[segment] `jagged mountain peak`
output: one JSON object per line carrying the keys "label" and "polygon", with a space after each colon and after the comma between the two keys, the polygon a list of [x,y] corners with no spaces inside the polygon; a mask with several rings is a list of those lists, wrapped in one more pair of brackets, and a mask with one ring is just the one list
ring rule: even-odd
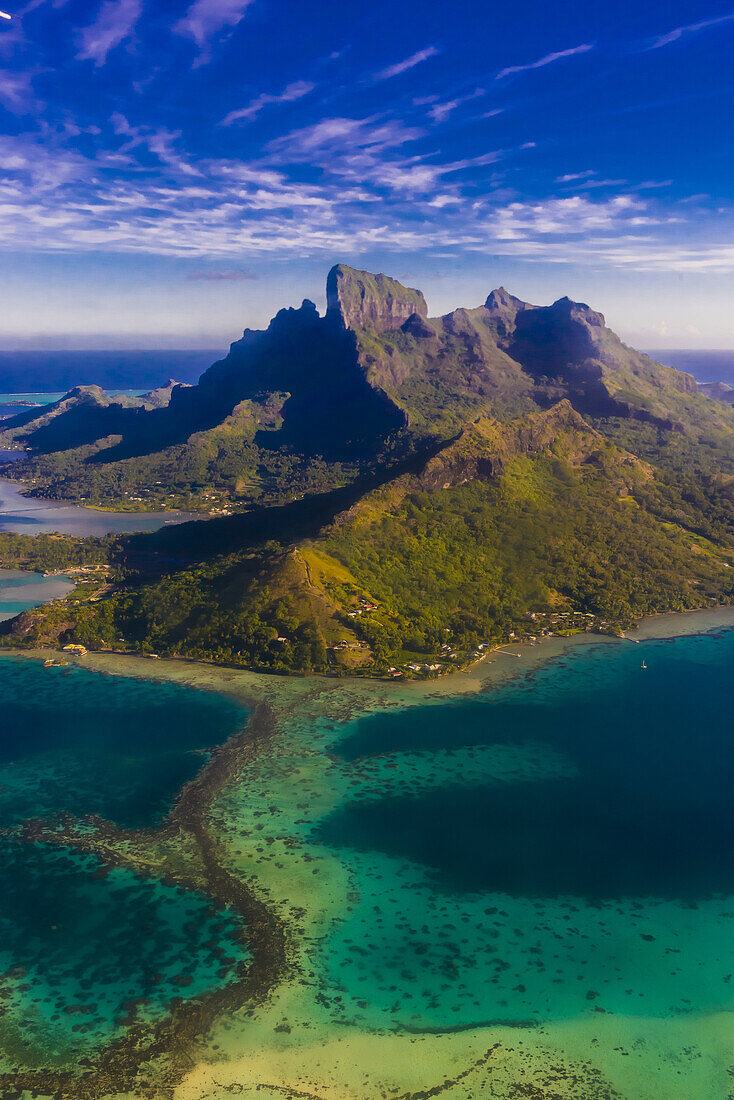
{"label": "jagged mountain peak", "polygon": [[510,293],[503,285],[490,292],[485,303],[485,308],[492,310],[499,309],[511,306],[520,309],[532,308],[527,303]]}
{"label": "jagged mountain peak", "polygon": [[599,328],[606,328],[606,322],[603,314],[592,309],[588,304],[575,301],[567,296],[563,296],[546,308],[561,316],[580,323]]}
{"label": "jagged mountain peak", "polygon": [[424,318],[428,317],[428,307],[421,291],[403,286],[400,282],[386,275],[357,270],[342,264],[336,264],[327,275],[327,317],[340,318],[345,327],[358,330],[365,329],[380,333],[398,328],[414,314]]}
{"label": "jagged mountain peak", "polygon": [[501,286],[488,295],[484,308],[491,314],[491,322],[498,339],[502,341],[510,337],[515,329],[518,313],[537,308],[513,295]]}

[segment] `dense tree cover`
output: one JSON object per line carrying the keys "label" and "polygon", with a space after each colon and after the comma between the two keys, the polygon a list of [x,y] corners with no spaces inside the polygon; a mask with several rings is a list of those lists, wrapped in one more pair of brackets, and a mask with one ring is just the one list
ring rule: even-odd
{"label": "dense tree cover", "polygon": [[95,650],[106,649],[179,656],[275,671],[324,671],[328,668],[324,641],[314,623],[298,619],[288,598],[273,598],[267,586],[258,586],[256,579],[262,567],[283,554],[279,546],[270,545],[259,554],[229,556],[161,577],[157,582],[131,587],[96,603],[77,603],[78,591],[70,599],[26,615],[33,625],[16,641],[25,645],[37,645],[56,640],[73,641]]}
{"label": "dense tree cover", "polygon": [[41,533],[34,536],[0,531],[0,567],[18,566],[36,570],[53,572],[80,566],[108,564],[114,556],[119,544],[118,538],[113,535],[100,538]]}
{"label": "dense tree cover", "polygon": [[613,419],[598,422],[607,437],[641,458],[655,465],[657,472],[653,488],[641,496],[647,508],[659,518],[678,523],[714,541],[726,541],[734,538],[734,437],[726,434],[709,432],[698,441],[678,432],[668,432],[636,421]]}
{"label": "dense tree cover", "polygon": [[359,618],[360,627],[385,658],[402,648],[433,653],[446,640],[459,649],[506,636],[509,629],[522,623],[528,609],[550,611],[563,607],[594,614],[597,619],[622,626],[652,611],[681,610],[733,595],[734,581],[729,579],[731,544],[722,552],[677,524],[661,524],[634,498],[619,499],[602,472],[586,468],[582,473],[557,457],[545,456],[534,460],[520,459],[497,481],[475,481],[455,489],[411,495],[395,513],[387,512],[369,524],[348,524],[335,529],[326,540],[326,550],[345,565],[381,605],[370,619]]}
{"label": "dense tree cover", "polygon": [[[610,452],[602,450],[596,461],[570,462],[560,447],[541,454],[516,458],[498,478],[473,480],[454,489],[412,492],[395,503],[389,489],[372,492],[348,519],[326,529],[322,536],[306,544],[342,568],[324,586],[336,617],[368,641],[374,659],[364,670],[376,674],[417,654],[437,654],[449,647],[460,664],[479,644],[497,642],[539,629],[525,618],[529,611],[561,615],[558,631],[583,625],[571,612],[593,615],[594,624],[610,630],[626,627],[644,613],[691,608],[734,598],[734,538],[722,520],[723,539],[699,534],[692,505],[666,481],[636,479],[634,495],[622,495]],[[288,551],[273,541],[260,548],[217,557],[118,592],[99,602],[74,605],[71,624],[68,607],[56,606],[38,613],[38,626],[23,637],[26,644],[54,636],[55,625],[64,629],[64,639],[78,641],[91,649],[110,648],[183,656],[276,671],[323,671],[340,666],[327,650],[322,626],[307,604],[296,604],[279,579]],[[352,619],[347,614],[368,595],[367,609]]]}
{"label": "dense tree cover", "polygon": [[108,462],[88,448],[34,456],[31,460],[12,463],[3,470],[3,476],[15,478],[30,485],[32,494],[46,499],[61,500],[72,499],[107,508],[137,511],[175,508],[187,511],[207,511],[223,504],[241,507],[298,498],[346,484],[360,472],[360,465],[325,460],[317,456],[306,457],[286,449],[272,450],[244,439],[241,432],[220,429],[210,433],[200,433],[188,443],[169,447],[157,453]]}

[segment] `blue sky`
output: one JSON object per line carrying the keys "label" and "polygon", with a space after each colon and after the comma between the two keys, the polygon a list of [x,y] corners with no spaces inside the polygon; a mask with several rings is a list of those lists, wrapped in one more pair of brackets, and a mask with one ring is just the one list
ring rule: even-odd
{"label": "blue sky", "polygon": [[731,136],[734,113],[734,2],[670,0],[496,4],[488,0],[370,0],[101,0],[2,0],[14,19],[0,22],[0,240],[3,286],[0,346],[220,346],[306,295],[321,305],[326,271],[337,260],[387,272],[425,290],[432,313],[478,303],[499,283],[528,300],[546,302],[567,293],[599,308],[625,337],[643,347],[734,347],[734,143]]}

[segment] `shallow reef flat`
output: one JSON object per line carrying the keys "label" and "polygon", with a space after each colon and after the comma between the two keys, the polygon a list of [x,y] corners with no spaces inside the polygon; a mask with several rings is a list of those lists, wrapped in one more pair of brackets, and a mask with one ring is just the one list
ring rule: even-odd
{"label": "shallow reef flat", "polygon": [[66,823],[65,844],[141,876],[146,870],[224,905],[241,954],[235,977],[216,995],[193,996],[167,1020],[138,1030],[136,1059],[122,1037],[112,1059],[93,1051],[85,1076],[54,1081],[59,1096],[81,1098],[145,1096],[214,1100],[227,1096],[344,1100],[551,1097],[563,1100],[723,1100],[730,1094],[734,1047],[734,868],[727,859],[730,722],[723,705],[734,648],[734,612],[650,620],[632,640],[572,639],[526,649],[521,659],[498,655],[453,679],[400,686],[350,680],[282,679],[189,664],[89,655],[89,667],[222,693],[252,711],[249,727],[216,752],[158,827],[140,830]]}

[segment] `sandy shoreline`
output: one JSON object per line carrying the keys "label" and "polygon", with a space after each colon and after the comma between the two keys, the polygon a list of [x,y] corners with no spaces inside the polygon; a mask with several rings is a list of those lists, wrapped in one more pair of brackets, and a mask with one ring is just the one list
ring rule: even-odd
{"label": "sandy shoreline", "polygon": [[[734,606],[719,606],[711,609],[660,614],[644,619],[638,628],[621,638],[603,634],[581,633],[567,637],[551,636],[532,643],[511,643],[491,651],[467,669],[434,679],[401,682],[353,677],[275,675],[200,663],[186,659],[150,659],[133,655],[91,652],[80,658],[63,655],[71,663],[104,673],[186,684],[204,690],[225,692],[248,704],[265,703],[277,714],[287,712],[300,703],[323,694],[339,693],[352,700],[355,709],[379,709],[423,704],[448,697],[487,691],[500,684],[529,673],[578,648],[593,645],[627,645],[734,628]],[[39,660],[60,657],[59,651],[50,649],[23,650],[0,648],[0,655]]]}
{"label": "sandy shoreline", "polygon": [[[589,634],[502,646],[465,671],[436,680],[401,683],[353,678],[274,676],[179,660],[154,660],[124,655],[91,653],[70,663],[108,674],[175,683],[231,695],[256,710],[252,722],[200,771],[161,831],[134,837],[103,829],[78,843],[100,847],[110,862],[207,874],[206,888],[242,911],[257,959],[257,989],[242,1012],[241,990],[211,1000],[212,1013],[198,1016],[192,1006],[190,1031],[161,1030],[150,1050],[162,1059],[164,1086],[156,1095],[177,1100],[218,1100],[225,1090],[252,1097],[274,1089],[280,1095],[299,1096],[305,1081],[318,1084],[317,1096],[375,1096],[359,1089],[378,1063],[390,1066],[390,1087],[406,1098],[437,1094],[460,1074],[471,1075],[475,1095],[485,1095],[482,1083],[486,1050],[503,1051],[492,1066],[492,1080],[517,1080],[518,1067],[532,1066],[539,1083],[558,1082],[558,1063],[567,1066],[570,1084],[563,1097],[579,1095],[571,1086],[590,1052],[586,1026],[605,1041],[593,1052],[595,1063],[625,1080],[611,1053],[630,1043],[629,1018],[609,1016],[570,1026],[557,1022],[542,1031],[485,1024],[439,1034],[387,1034],[335,1025],[320,995],[321,944],[354,904],[355,870],[334,853],[311,845],[305,827],[320,820],[369,780],[377,791],[385,776],[333,760],[329,746],[339,723],[370,711],[445,703],[448,698],[482,692],[527,674],[582,647],[635,645],[643,658],[645,641],[734,629],[734,607],[649,618],[629,639]],[[97,1100],[103,1095],[119,1100],[136,1094],[134,1072],[126,1062],[128,1046],[120,1040],[121,1060],[96,1064],[97,1076],[87,1092],[64,1090],[61,1095]],[[0,650],[2,655],[39,661],[59,651]],[[37,1092],[52,1096],[53,1074],[27,1079],[46,1086]]]}

